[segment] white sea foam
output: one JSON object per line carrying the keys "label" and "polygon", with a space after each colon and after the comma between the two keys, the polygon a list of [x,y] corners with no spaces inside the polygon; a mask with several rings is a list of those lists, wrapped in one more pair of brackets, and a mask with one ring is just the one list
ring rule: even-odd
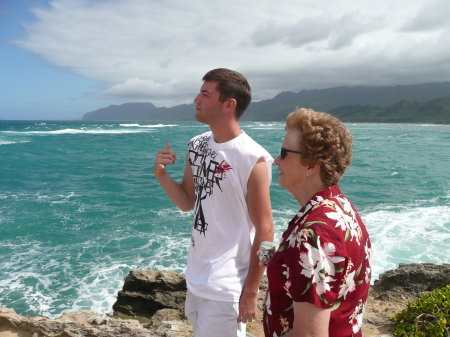
{"label": "white sea foam", "polygon": [[155,125],[142,125],[139,127],[146,127],[155,128],[172,127],[176,127],[180,125],[174,124],[157,124]]}
{"label": "white sea foam", "polygon": [[17,142],[14,141],[0,140],[0,145],[5,145],[17,143]]}
{"label": "white sea foam", "polygon": [[124,134],[139,133],[148,132],[144,129],[86,129],[76,129],[68,128],[67,129],[44,131],[39,130],[33,131],[3,131],[6,133],[17,135],[50,135],[73,134]]}
{"label": "white sea foam", "polygon": [[[96,236],[81,242],[69,240],[70,244],[52,246],[42,242],[25,239],[22,243],[2,241],[3,248],[7,248],[12,253],[3,257],[0,283],[0,307],[6,304],[22,314],[37,314],[54,318],[69,310],[92,310],[102,313],[110,313],[117,298],[117,292],[123,287],[123,278],[130,270],[141,269],[170,270],[183,273],[185,265],[187,248],[190,242],[189,229],[189,222],[185,217],[192,217],[191,213],[178,212],[173,208],[159,211],[147,211],[161,216],[161,223],[156,219],[154,232],[151,225],[136,224],[138,230],[134,232],[132,224],[123,229],[119,227],[111,233],[111,228],[103,231],[99,228]],[[20,300],[15,299],[16,294],[21,294]],[[74,194],[61,195],[68,198]],[[143,233],[141,228],[146,228]],[[176,227],[179,222],[180,228]]]}
{"label": "white sea foam", "polygon": [[120,124],[120,126],[127,127],[133,127],[150,128],[154,128],[171,127],[175,127],[180,125],[172,124],[161,124],[149,125],[131,124]]}
{"label": "white sea foam", "polygon": [[[51,203],[55,204],[62,203],[66,203],[71,201],[69,200],[77,195],[73,192],[69,192],[66,194],[58,194],[51,198],[56,198],[59,200],[52,200]],[[40,198],[46,198],[49,196],[43,196]]]}
{"label": "white sea foam", "polygon": [[6,145],[22,143],[27,143],[31,141],[28,139],[14,140],[10,140],[0,139],[0,145]]}
{"label": "white sea foam", "polygon": [[448,263],[450,235],[450,206],[418,206],[414,203],[406,207],[393,207],[372,211],[362,215],[363,220],[367,226],[373,246],[373,279],[377,278],[379,274],[387,270],[397,268],[399,263],[421,263],[425,262],[440,263]]}
{"label": "white sea foam", "polygon": [[284,130],[283,127],[252,127],[254,128],[250,128],[253,130]]}
{"label": "white sea foam", "polygon": [[[180,212],[175,207],[159,210],[148,210],[155,215],[154,231],[133,232],[131,227],[121,231],[116,230],[112,236],[92,238],[69,247],[63,246],[48,247],[39,242],[27,241],[21,244],[12,243],[8,246],[14,252],[2,266],[8,271],[0,281],[0,288],[9,305],[20,307],[20,303],[12,300],[16,292],[22,294],[21,301],[26,304],[26,314],[38,314],[50,317],[57,317],[67,310],[92,310],[102,313],[111,313],[118,292],[123,285],[123,278],[130,270],[140,269],[170,270],[184,273],[187,248],[190,242],[190,220],[193,212]],[[432,262],[437,263],[448,262],[449,249],[447,243],[450,239],[450,206],[419,206],[415,203],[405,208],[392,206],[388,208],[369,211],[362,215],[370,233],[374,251],[373,257],[374,279],[384,270],[396,268],[399,262]],[[297,213],[295,209],[288,207],[273,210],[277,240],[286,227],[287,222]]]}
{"label": "white sea foam", "polygon": [[111,130],[101,129],[64,129],[62,130],[58,130],[43,132],[45,131],[36,131],[33,133],[50,134],[114,134],[131,133],[135,133],[146,132],[142,130],[123,130],[115,129]]}
{"label": "white sea foam", "polygon": [[158,217],[163,218],[168,218],[173,217],[174,213],[178,216],[176,217],[185,218],[192,218],[194,213],[194,211],[193,210],[186,212],[181,211],[179,208],[175,207],[176,208],[167,208],[154,211],[153,210],[149,211],[156,214]]}
{"label": "white sea foam", "polygon": [[[392,205],[388,207],[374,209],[362,213],[362,218],[368,230],[373,247],[373,280],[377,279],[380,274],[387,270],[397,268],[399,263],[421,263],[425,262],[438,263],[449,263],[450,248],[448,244],[450,240],[450,206],[446,205],[436,206],[430,206],[437,202],[439,198],[435,198],[431,200],[418,200],[406,206]],[[296,210],[287,207],[273,211],[275,231],[275,242],[278,243],[288,223],[296,215]]]}
{"label": "white sea foam", "polygon": [[279,122],[271,123],[264,123],[258,122],[260,123],[255,123],[247,124],[245,123],[241,126],[244,128],[248,128],[252,130],[274,130],[272,129],[280,130],[284,130],[284,123]]}

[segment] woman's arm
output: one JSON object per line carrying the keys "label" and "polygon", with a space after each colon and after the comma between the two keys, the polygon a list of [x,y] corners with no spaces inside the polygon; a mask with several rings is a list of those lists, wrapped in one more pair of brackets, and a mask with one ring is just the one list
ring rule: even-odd
{"label": "woman's arm", "polygon": [[294,320],[293,329],[281,336],[286,337],[328,337],[330,316],[331,310],[329,309],[324,309],[320,308],[315,305],[305,302],[294,302]]}

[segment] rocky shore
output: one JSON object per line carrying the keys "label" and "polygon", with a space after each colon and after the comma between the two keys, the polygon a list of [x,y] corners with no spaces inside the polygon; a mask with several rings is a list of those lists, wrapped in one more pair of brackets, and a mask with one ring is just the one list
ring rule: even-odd
{"label": "rocky shore", "polygon": [[[186,287],[184,275],[166,271],[134,270],[126,276],[123,288],[118,294],[117,300],[113,307],[114,315],[101,314],[91,311],[66,312],[60,317],[53,319],[40,316],[22,316],[7,308],[0,308],[0,337],[32,337],[51,336],[72,337],[91,336],[108,337],[112,336],[137,337],[192,337],[192,329],[184,314],[184,302]],[[417,299],[421,294],[450,284],[450,264],[400,264],[398,268],[382,273],[371,288],[363,325],[363,337],[393,335],[395,327],[389,320],[394,314],[403,310],[408,302]],[[263,337],[261,320],[262,314],[259,309],[257,320],[248,324],[248,336]],[[261,308],[268,281],[264,277],[258,301]]]}

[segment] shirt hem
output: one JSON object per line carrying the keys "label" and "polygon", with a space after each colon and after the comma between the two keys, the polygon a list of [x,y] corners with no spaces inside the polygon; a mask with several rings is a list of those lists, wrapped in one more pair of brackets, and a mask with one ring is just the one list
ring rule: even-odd
{"label": "shirt hem", "polygon": [[239,297],[235,298],[233,296],[233,298],[218,296],[214,296],[216,295],[202,293],[201,291],[194,291],[188,287],[187,287],[190,292],[194,295],[205,299],[217,301],[222,302],[239,303]]}

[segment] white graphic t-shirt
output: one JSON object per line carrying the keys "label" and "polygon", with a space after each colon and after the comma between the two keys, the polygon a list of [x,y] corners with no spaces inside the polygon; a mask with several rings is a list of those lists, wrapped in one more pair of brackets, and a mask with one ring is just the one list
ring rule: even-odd
{"label": "white graphic t-shirt", "polygon": [[194,138],[188,143],[189,157],[189,162],[193,172],[196,198],[192,228],[191,243],[189,249],[186,277],[188,289],[195,295],[209,299],[230,302],[238,302],[248,272],[251,249],[255,233],[254,226],[250,218],[246,200],[248,179],[254,166],[262,156],[266,161],[269,175],[269,185],[271,181],[271,167],[273,159],[268,152],[253,140],[244,132],[237,137],[225,143],[215,143],[211,130]]}

